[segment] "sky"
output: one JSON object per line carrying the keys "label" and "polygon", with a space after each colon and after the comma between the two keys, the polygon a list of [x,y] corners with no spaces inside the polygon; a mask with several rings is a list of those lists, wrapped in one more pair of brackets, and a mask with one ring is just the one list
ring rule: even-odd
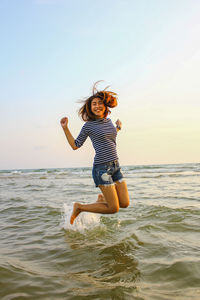
{"label": "sky", "polygon": [[80,106],[79,101],[91,95],[93,84],[99,80],[103,80],[99,85],[99,89],[107,87],[118,94],[118,106],[112,110],[110,117],[114,123],[119,118],[124,126],[117,136],[117,148],[121,165],[133,165],[191,163],[200,163],[200,1],[195,0],[51,0],[0,0],[0,152],[0,169],[49,168],[85,167],[93,165],[94,150],[89,138],[81,149],[73,151],[68,144],[60,124],[60,119],[66,115],[69,119],[69,127],[75,139],[84,123],[78,116],[77,112]]}

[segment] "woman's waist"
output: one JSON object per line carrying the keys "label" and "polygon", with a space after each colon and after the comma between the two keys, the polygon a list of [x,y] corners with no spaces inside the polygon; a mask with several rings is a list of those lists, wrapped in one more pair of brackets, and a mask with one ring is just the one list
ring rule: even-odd
{"label": "woman's waist", "polygon": [[96,167],[107,166],[113,166],[114,167],[119,166],[119,162],[118,158],[110,161],[106,161],[99,163],[95,163],[95,160],[93,165]]}

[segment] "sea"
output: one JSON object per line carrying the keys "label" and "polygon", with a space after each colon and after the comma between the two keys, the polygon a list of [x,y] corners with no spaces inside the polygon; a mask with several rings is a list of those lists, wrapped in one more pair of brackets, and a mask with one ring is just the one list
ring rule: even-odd
{"label": "sea", "polygon": [[89,203],[95,202],[100,190],[94,186],[91,173],[91,168],[68,168],[0,170],[0,300],[44,299],[49,300],[70,299],[77,300],[81,299],[162,300],[200,300],[200,162],[190,164],[140,165],[122,166],[122,171],[126,180],[130,196],[130,206],[124,209],[120,209],[118,213],[105,215],[82,212],[75,221],[74,225],[70,225],[69,220],[74,202]]}

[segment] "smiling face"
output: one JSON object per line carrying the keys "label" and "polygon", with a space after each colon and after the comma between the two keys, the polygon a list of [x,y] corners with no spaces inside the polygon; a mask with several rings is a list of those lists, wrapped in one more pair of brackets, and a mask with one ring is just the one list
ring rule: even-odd
{"label": "smiling face", "polygon": [[98,98],[94,98],[91,103],[91,110],[94,115],[95,115],[97,119],[103,118],[104,116],[104,115],[106,108],[104,104],[102,99]]}

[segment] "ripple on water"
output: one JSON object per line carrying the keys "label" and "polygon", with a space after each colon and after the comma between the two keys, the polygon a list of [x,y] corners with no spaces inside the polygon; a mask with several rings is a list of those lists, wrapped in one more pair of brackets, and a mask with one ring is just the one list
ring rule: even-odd
{"label": "ripple on water", "polygon": [[[200,299],[199,288],[200,284],[199,235],[199,221],[200,213],[198,203],[198,195],[199,187],[198,176],[189,176],[200,166],[154,166],[126,167],[129,178],[127,178],[131,200],[131,204],[126,210],[120,210],[118,214],[112,215],[95,216],[82,214],[76,226],[64,229],[66,223],[70,216],[69,210],[63,212],[62,206],[65,201],[67,206],[71,205],[72,201],[92,202],[94,198],[94,190],[91,183],[88,179],[91,170],[58,170],[22,171],[18,173],[6,173],[1,183],[4,187],[3,196],[4,201],[0,202],[1,247],[0,252],[0,279],[1,285],[0,298],[4,300],[29,298],[36,299],[120,299],[177,300]],[[45,180],[40,179],[45,176]]]}

